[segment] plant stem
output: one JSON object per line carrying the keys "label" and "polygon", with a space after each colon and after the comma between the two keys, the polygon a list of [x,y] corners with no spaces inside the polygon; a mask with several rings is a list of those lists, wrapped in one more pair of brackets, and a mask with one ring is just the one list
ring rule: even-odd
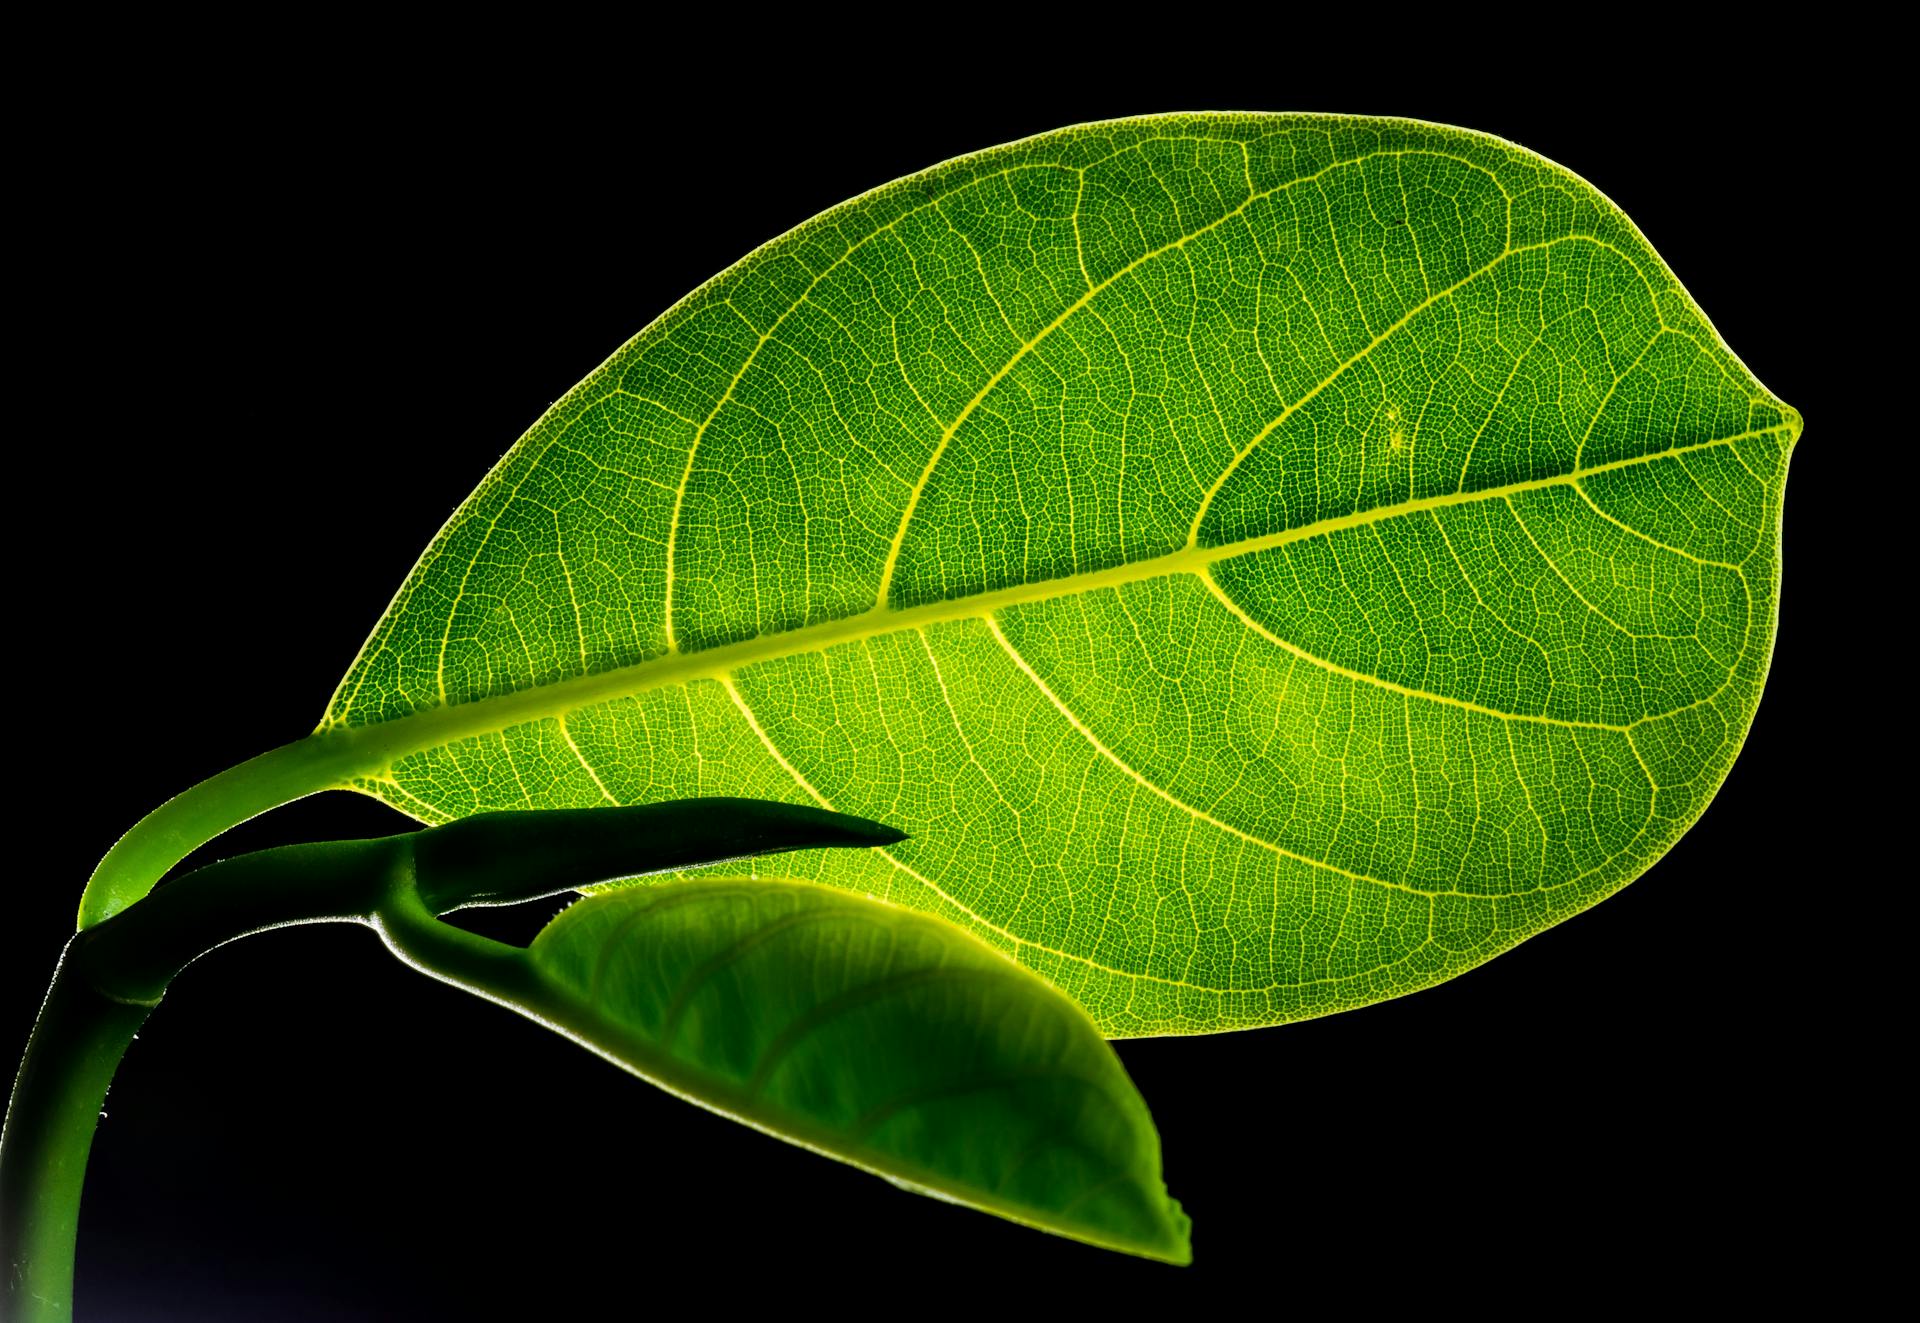
{"label": "plant stem", "polygon": [[339,749],[366,751],[341,737],[317,737],[263,756],[180,795],[130,832],[96,874],[95,918],[70,940],[27,1048],[0,1140],[0,1262],[5,1264],[5,1319],[25,1323],[71,1317],[76,1232],[85,1167],[101,1103],[129,1042],[181,969],[218,945],[274,927],[328,921],[373,924],[397,954],[436,977],[512,1005],[536,977],[524,951],[440,924],[436,915],[468,905],[513,903],[638,874],[781,850],[891,844],[903,835],[883,825],[806,806],[717,798],[626,807],[478,815],[425,831],[371,840],[301,844],[231,858],[187,874],[148,895],[154,880],[186,850],[255,812],[319,788],[349,762]]}
{"label": "plant stem", "polygon": [[78,1219],[86,1166],[102,1102],[125,1051],[179,970],[214,946],[266,928],[326,920],[365,921],[395,872],[410,859],[410,837],[293,847],[244,856],[189,874],[117,917],[75,935],[66,947],[28,1044],[0,1136],[0,1261],[5,1264],[4,1317],[12,1323],[43,1323],[71,1318]]}
{"label": "plant stem", "polygon": [[13,1092],[0,1139],[0,1255],[5,1267],[4,1313],[16,1323],[44,1323],[71,1318],[75,1245],[85,1170],[97,1119],[116,1068],[153,1005],[114,1000],[94,988],[77,971],[74,947],[84,940],[77,936],[68,944],[34,1028]]}
{"label": "plant stem", "polygon": [[263,753],[196,785],[168,800],[129,829],[102,859],[89,881],[78,914],[78,928],[86,931],[145,897],[171,867],[205,842],[267,810],[324,790],[342,787],[369,762],[369,752],[354,741],[314,736]]}

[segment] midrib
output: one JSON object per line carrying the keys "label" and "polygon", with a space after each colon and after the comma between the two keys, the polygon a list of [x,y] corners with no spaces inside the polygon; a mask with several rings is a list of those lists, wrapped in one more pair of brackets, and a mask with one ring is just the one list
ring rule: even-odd
{"label": "midrib", "polygon": [[1088,572],[1028,583],[906,608],[878,607],[864,613],[693,652],[673,653],[601,672],[461,704],[437,707],[367,726],[322,728],[309,742],[333,746],[344,780],[381,774],[406,755],[671,685],[726,678],[744,667],[948,622],[983,618],[1015,606],[1200,571],[1215,563],[1410,514],[1507,497],[1529,491],[1570,485],[1587,477],[1788,430],[1791,424],[1782,424],[1572,471],[1564,475],[1405,501],[1217,546],[1185,546],[1171,553]]}

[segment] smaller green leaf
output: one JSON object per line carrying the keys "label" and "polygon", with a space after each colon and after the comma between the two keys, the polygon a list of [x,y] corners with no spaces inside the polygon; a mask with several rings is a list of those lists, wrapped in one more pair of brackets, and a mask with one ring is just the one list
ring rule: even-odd
{"label": "smaller green leaf", "polygon": [[790,1141],[867,1168],[904,1186],[1104,1247],[1177,1263],[1189,1262],[1188,1221],[1162,1184],[1158,1137],[1146,1105],[1085,1012],[1042,980],[944,920],[823,886],[781,881],[710,879],[588,897],[562,913],[530,947],[537,991],[521,993],[522,1009],[571,1033],[605,1056],[682,1096]]}
{"label": "smaller green leaf", "polygon": [[409,835],[421,901],[436,914],[467,906],[505,905],[626,878],[783,851],[884,846],[907,839],[904,832],[867,819],[803,805],[730,797],[703,797],[635,806],[484,813]]}

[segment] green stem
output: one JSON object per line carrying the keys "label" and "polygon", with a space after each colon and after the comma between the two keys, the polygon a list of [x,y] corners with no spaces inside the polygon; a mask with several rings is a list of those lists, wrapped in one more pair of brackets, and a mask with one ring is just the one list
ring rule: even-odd
{"label": "green stem", "polygon": [[332,920],[367,921],[402,860],[411,860],[408,836],[380,840],[293,847],[236,858],[190,874],[124,913],[70,939],[28,1044],[0,1135],[0,1261],[5,1267],[2,1316],[17,1323],[44,1323],[71,1318],[76,1237],[85,1170],[98,1117],[112,1078],[131,1041],[179,970],[208,950],[247,934],[286,924]]}
{"label": "green stem", "polygon": [[191,787],[154,810],[121,837],[96,868],[83,895],[78,917],[78,928],[86,931],[146,896],[171,867],[207,841],[267,810],[324,790],[344,787],[353,775],[364,773],[370,760],[363,742],[318,735],[266,752]]}
{"label": "green stem", "polygon": [[18,1323],[43,1323],[71,1318],[75,1243],[84,1176],[96,1122],[117,1065],[153,1006],[114,1000],[92,987],[76,971],[75,948],[85,939],[75,936],[64,953],[32,1034],[0,1135],[0,1260],[5,1266],[4,1316]]}
{"label": "green stem", "polygon": [[436,977],[511,1005],[537,991],[537,973],[523,950],[467,934],[434,916],[466,905],[514,903],[639,874],[782,850],[891,844],[903,835],[879,824],[806,806],[717,798],[626,807],[478,815],[429,830],[379,839],[299,845],[244,855],[198,869],[147,895],[159,875],[186,850],[251,814],[317,788],[366,756],[367,742],[317,736],[226,772],[168,803],[130,832],[96,876],[91,922],[68,943],[17,1079],[0,1144],[0,1262],[5,1264],[4,1318],[26,1323],[70,1317],[76,1228],[85,1167],[99,1108],[128,1043],[181,969],[218,945],[277,926],[326,921],[372,923],[400,956]]}
{"label": "green stem", "polygon": [[[441,921],[414,886],[394,886],[372,920],[392,953],[423,974],[526,1014],[525,1005],[537,1003],[540,977],[526,950],[477,935]],[[571,1033],[563,1024],[560,1031]]]}

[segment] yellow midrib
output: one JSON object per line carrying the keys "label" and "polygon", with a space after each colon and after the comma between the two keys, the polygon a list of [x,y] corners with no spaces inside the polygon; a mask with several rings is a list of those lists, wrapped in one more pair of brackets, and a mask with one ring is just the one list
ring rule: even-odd
{"label": "yellow midrib", "polygon": [[1558,476],[1410,500],[1217,546],[1185,546],[1167,554],[1091,571],[903,608],[877,607],[859,614],[693,652],[675,652],[609,670],[459,704],[437,707],[362,727],[324,726],[312,739],[339,746],[341,765],[351,768],[341,781],[383,773],[398,759],[420,751],[675,684],[722,679],[747,666],[943,623],[981,618],[1015,606],[1200,571],[1216,563],[1414,513],[1508,497],[1530,491],[1573,484],[1587,477],[1792,429],[1789,422],[1577,470]]}

